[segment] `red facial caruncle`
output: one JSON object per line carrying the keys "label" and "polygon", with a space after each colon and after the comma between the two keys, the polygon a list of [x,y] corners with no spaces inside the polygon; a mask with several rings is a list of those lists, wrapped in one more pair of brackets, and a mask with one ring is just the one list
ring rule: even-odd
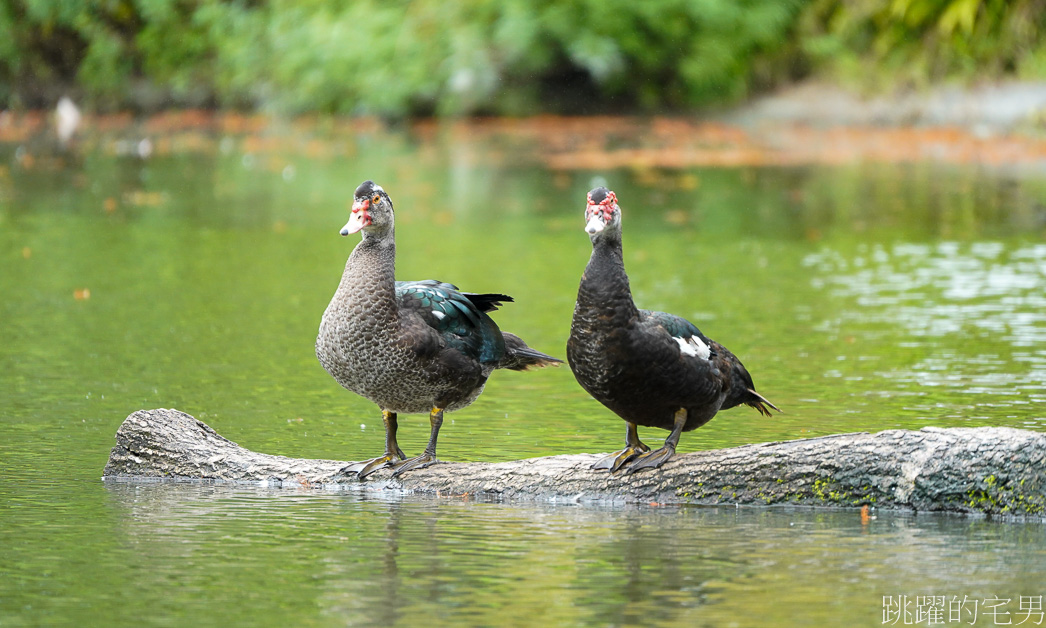
{"label": "red facial caruncle", "polygon": [[371,223],[371,219],[369,209],[371,201],[367,198],[362,200],[355,200],[351,210],[353,214],[360,214],[359,218],[365,227]]}
{"label": "red facial caruncle", "polygon": [[[349,220],[341,231],[341,235],[345,236],[359,232],[364,228],[372,224],[372,218],[369,210],[374,199],[356,199],[353,203]],[[376,197],[380,202],[380,197]]]}
{"label": "red facial caruncle", "polygon": [[609,223],[612,217],[613,211],[616,205],[616,196],[613,191],[609,191],[604,199],[598,203],[594,203],[590,192],[588,196],[588,206],[586,210],[586,220],[590,220],[600,214],[604,223]]}

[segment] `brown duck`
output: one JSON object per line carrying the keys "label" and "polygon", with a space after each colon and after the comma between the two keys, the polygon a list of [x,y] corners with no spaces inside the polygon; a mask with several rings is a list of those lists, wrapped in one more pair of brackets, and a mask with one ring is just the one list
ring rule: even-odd
{"label": "brown duck", "polygon": [[[362,239],[349,256],[341,281],[321,320],[316,345],[316,357],[339,384],[377,404],[382,412],[386,435],[384,455],[345,468],[363,478],[382,467],[395,466],[395,475],[436,463],[436,443],[444,413],[464,408],[477,398],[494,369],[524,370],[562,362],[530,348],[519,337],[501,330],[488,314],[513,298],[502,294],[477,294],[461,292],[454,285],[433,280],[408,282],[395,280],[394,207],[387,193],[370,180],[356,188],[351,217],[340,233],[345,236],[362,231]],[[396,441],[398,413],[430,413],[430,439],[422,455],[407,459]]]}

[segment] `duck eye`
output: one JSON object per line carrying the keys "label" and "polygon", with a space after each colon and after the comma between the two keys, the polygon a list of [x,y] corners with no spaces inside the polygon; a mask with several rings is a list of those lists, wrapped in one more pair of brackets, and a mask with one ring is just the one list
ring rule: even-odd
{"label": "duck eye", "polygon": [[371,202],[375,204],[379,204],[381,201],[381,196],[378,194],[376,194],[372,197]]}

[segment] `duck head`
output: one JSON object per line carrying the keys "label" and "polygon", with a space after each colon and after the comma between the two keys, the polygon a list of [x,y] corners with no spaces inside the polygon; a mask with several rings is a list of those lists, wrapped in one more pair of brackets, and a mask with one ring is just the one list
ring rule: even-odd
{"label": "duck head", "polygon": [[604,187],[596,187],[587,194],[587,205],[585,214],[586,222],[585,229],[593,242],[609,233],[619,234],[621,225],[621,211],[617,203],[615,193]]}
{"label": "duck head", "polygon": [[356,233],[362,230],[365,235],[381,235],[392,230],[394,222],[394,212],[392,202],[381,186],[377,185],[372,181],[366,180],[355,190],[350,219],[341,230],[341,235],[346,236]]}

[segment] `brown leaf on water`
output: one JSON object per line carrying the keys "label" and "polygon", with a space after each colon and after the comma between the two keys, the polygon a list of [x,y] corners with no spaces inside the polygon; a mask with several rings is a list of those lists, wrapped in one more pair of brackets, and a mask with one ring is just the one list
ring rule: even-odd
{"label": "brown leaf on water", "polygon": [[111,214],[117,210],[118,204],[115,198],[109,197],[105,199],[103,205],[104,209],[107,214]]}
{"label": "brown leaf on water", "polygon": [[685,190],[695,190],[700,184],[700,180],[698,176],[691,173],[681,175],[678,181],[678,188]]}
{"label": "brown leaf on water", "polygon": [[74,299],[80,301],[89,299],[91,295],[89,288],[83,288],[74,290]]}
{"label": "brown leaf on water", "polygon": [[167,194],[164,192],[137,190],[125,193],[123,199],[125,203],[137,207],[155,207],[164,204],[167,200]]}
{"label": "brown leaf on water", "polygon": [[665,212],[664,219],[667,223],[678,226],[682,226],[688,223],[689,219],[689,214],[683,210],[676,209]]}
{"label": "brown leaf on water", "polygon": [[663,185],[663,176],[661,172],[653,168],[638,166],[633,166],[633,172],[636,180],[642,185],[649,187],[659,187]]}
{"label": "brown leaf on water", "polygon": [[871,519],[874,519],[869,514],[870,509],[868,505],[863,505],[860,511],[861,525],[868,525]]}

